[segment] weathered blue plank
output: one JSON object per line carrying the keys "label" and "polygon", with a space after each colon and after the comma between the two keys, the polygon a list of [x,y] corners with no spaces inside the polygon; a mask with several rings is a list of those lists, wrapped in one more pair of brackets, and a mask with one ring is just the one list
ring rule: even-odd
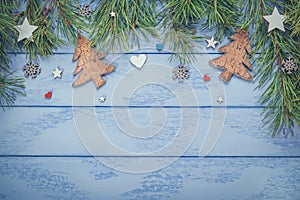
{"label": "weathered blue plank", "polygon": [[[261,91],[253,91],[257,83],[246,82],[234,76],[229,84],[226,84],[217,77],[222,71],[209,66],[209,60],[216,57],[218,55],[198,54],[199,61],[193,65],[190,65],[190,78],[182,84],[172,79],[173,74],[172,70],[178,63],[168,62],[168,55],[157,55],[153,54],[147,55],[147,60],[145,66],[140,70],[134,68],[128,59],[133,55],[108,55],[105,62],[111,63],[117,67],[116,71],[104,77],[107,81],[105,85],[96,91],[93,81],[75,89],[71,86],[74,80],[73,71],[77,63],[72,63],[72,54],[59,54],[40,60],[40,66],[43,72],[35,79],[26,79],[26,97],[18,97],[15,105],[72,105],[73,99],[76,94],[81,95],[81,105],[116,105],[120,106],[137,105],[149,106],[154,105],[192,105],[209,106],[213,105],[246,106],[257,106],[256,101]],[[13,61],[12,65],[18,75],[23,76],[22,67],[27,61],[24,55],[17,55],[16,57],[12,57]],[[64,69],[62,79],[53,79],[52,73],[58,65]],[[44,94],[51,90],[54,94],[51,100],[44,98]],[[106,103],[100,103],[98,99],[100,95],[105,95],[107,99]],[[216,100],[219,96],[225,97],[225,103],[219,104]],[[203,79],[204,74],[208,74],[212,80],[206,83]],[[93,102],[86,102],[86,99]]]}
{"label": "weathered blue plank", "polygon": [[[103,155],[115,155],[112,150],[107,152],[111,147],[103,145],[113,144],[124,150],[137,153],[148,153],[163,149],[170,144],[176,145],[167,152],[161,152],[157,155],[188,155],[199,156],[199,151],[203,151],[203,143],[212,136],[214,130],[221,129],[220,138],[215,140],[215,145],[209,155],[226,156],[258,156],[299,156],[300,148],[300,128],[295,128],[295,136],[271,138],[271,136],[266,134],[267,130],[263,128],[260,116],[262,109],[233,108],[224,110],[226,114],[223,122],[223,109],[215,109],[216,115],[212,117],[212,108],[151,108],[134,108],[84,107],[80,108],[64,107],[47,107],[41,108],[33,107],[15,108],[0,113],[1,126],[0,131],[0,151],[2,155],[6,154],[71,155],[89,155],[83,144],[90,146],[89,139],[90,134],[92,139],[98,148],[96,154]],[[185,154],[181,152],[184,148],[188,148]],[[176,144],[175,138],[181,142]],[[179,134],[183,138],[176,138]],[[106,139],[110,142],[103,143]],[[98,136],[104,136],[97,140]]]}
{"label": "weathered blue plank", "polygon": [[[125,173],[109,168],[105,166],[94,158],[0,158],[0,199],[7,199],[125,199],[212,199],[216,200],[227,199],[258,199],[276,199],[295,200],[300,198],[300,177],[299,158],[208,158],[204,159],[186,158],[181,158],[168,167],[152,172],[140,174]],[[136,159],[137,158],[124,158],[123,162]]]}

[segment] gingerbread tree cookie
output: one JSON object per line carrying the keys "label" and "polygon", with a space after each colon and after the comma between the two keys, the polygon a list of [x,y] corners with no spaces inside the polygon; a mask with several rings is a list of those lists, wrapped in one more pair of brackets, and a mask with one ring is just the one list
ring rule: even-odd
{"label": "gingerbread tree cookie", "polygon": [[233,74],[234,74],[245,80],[252,80],[253,78],[251,74],[247,71],[246,67],[252,71],[252,67],[250,61],[249,61],[247,53],[251,53],[252,51],[249,41],[247,31],[243,30],[237,30],[236,33],[229,37],[233,41],[227,45],[220,48],[219,47],[219,51],[224,52],[225,54],[215,59],[210,61],[210,65],[211,64],[218,68],[224,69],[224,70],[220,75],[219,77],[226,82],[229,82]]}
{"label": "gingerbread tree cookie", "polygon": [[101,76],[109,73],[115,70],[115,66],[110,65],[103,62],[99,60],[106,56],[105,55],[104,53],[99,53],[89,46],[90,42],[89,40],[82,36],[83,35],[78,34],[78,39],[76,49],[72,59],[72,61],[76,61],[79,58],[76,68],[73,74],[75,76],[80,72],[81,72],[78,77],[73,83],[73,87],[79,86],[86,83],[92,79],[95,84],[98,90],[98,88],[99,88],[107,82],[101,77]]}

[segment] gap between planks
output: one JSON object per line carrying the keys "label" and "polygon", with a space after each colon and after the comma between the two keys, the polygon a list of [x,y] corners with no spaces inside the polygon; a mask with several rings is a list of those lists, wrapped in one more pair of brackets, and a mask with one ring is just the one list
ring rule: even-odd
{"label": "gap between planks", "polygon": [[8,155],[10,154],[6,154],[4,155],[0,155],[0,158],[21,158],[25,157],[30,158],[95,158],[99,157],[108,158],[134,158],[176,158],[174,157],[183,158],[231,158],[255,158],[253,159],[260,158],[285,158],[283,159],[290,158],[294,158],[299,159],[300,157],[300,156],[279,156],[275,155],[271,156],[171,156],[173,155],[167,156],[168,155],[160,156],[125,156],[119,155],[121,156],[111,155],[85,155],[42,155],[34,154],[28,155],[22,154],[18,155],[16,154]]}
{"label": "gap between planks", "polygon": [[225,109],[223,108],[230,109],[243,109],[243,108],[247,109],[251,108],[255,109],[259,109],[266,108],[266,106],[157,106],[145,105],[137,106],[139,105],[131,106],[103,106],[95,105],[91,106],[87,105],[78,106],[68,105],[14,105],[12,106],[3,106],[3,108],[202,108],[206,109],[215,108],[220,108]]}

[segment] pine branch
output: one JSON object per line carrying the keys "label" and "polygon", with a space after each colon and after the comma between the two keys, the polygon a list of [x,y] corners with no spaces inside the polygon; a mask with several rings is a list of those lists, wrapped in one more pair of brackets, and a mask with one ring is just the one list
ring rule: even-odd
{"label": "pine branch", "polygon": [[196,23],[205,16],[205,7],[206,5],[204,1],[192,0],[183,1],[179,0],[174,0],[162,5],[163,9],[159,13],[161,23],[160,27],[163,31],[163,36],[162,40],[164,44],[168,45],[168,47],[173,53],[169,59],[170,61],[176,58],[179,62],[184,64],[193,62],[195,61],[195,57],[193,53],[197,51],[198,46],[196,42],[200,37],[197,38]]}
{"label": "pine branch", "polygon": [[300,7],[300,1],[298,0],[291,0],[286,3],[285,9],[286,7],[285,13],[288,17],[286,21],[286,22],[289,26],[289,28],[291,31],[291,35],[295,40],[297,43],[297,48],[300,49],[300,11],[299,13]]}
{"label": "pine branch", "polygon": [[53,54],[53,50],[59,46],[68,44],[61,38],[66,38],[69,44],[75,44],[77,37],[77,32],[83,31],[87,31],[87,23],[85,19],[76,12],[76,7],[72,5],[74,2],[70,0],[53,0],[47,1],[42,5],[39,0],[29,0],[26,5],[25,15],[28,19],[30,23],[39,27],[32,36],[32,40],[25,39],[21,45],[24,49],[29,55],[30,59],[35,58],[39,55],[42,56],[47,56]]}
{"label": "pine branch", "polygon": [[9,3],[4,0],[1,0],[0,3],[0,55],[0,71],[4,71],[8,72],[9,70],[9,65],[10,61],[8,56],[7,54],[7,50],[12,52],[15,48],[15,43],[14,39],[16,36],[17,31],[14,28],[15,20],[15,16],[11,14],[16,10],[19,1],[10,1]]}
{"label": "pine branch", "polygon": [[0,1],[0,60],[0,106],[4,109],[5,106],[11,106],[16,99],[16,95],[25,95],[24,88],[25,88],[24,83],[24,79],[12,75],[14,74],[10,72],[10,68],[9,66],[10,62],[11,62],[7,53],[7,50],[14,50],[15,48],[14,38],[16,37],[16,30],[13,28],[15,23],[15,16],[13,15],[20,1],[12,1],[8,2],[4,1]]}
{"label": "pine branch", "polygon": [[215,32],[216,30],[216,37],[218,40],[222,40],[224,35],[226,34],[227,35],[237,28],[239,17],[240,19],[240,14],[241,10],[238,6],[239,1],[237,0],[225,0],[227,1],[219,0],[206,0],[206,5],[207,18],[205,23],[203,27],[203,29],[214,29]]}
{"label": "pine branch", "polygon": [[[91,26],[92,25],[93,29],[90,34],[91,38],[92,45],[97,45],[97,49],[106,52],[110,51],[123,50],[127,51],[135,45],[137,45],[140,49],[140,37],[143,36],[143,38],[147,40],[149,36],[156,37],[157,35],[155,28],[157,22],[155,18],[156,6],[155,1],[151,0],[133,0],[129,1],[125,0],[103,0],[98,3],[94,12]],[[116,16],[110,16],[110,12],[115,12]]]}
{"label": "pine branch", "polygon": [[11,73],[6,73],[6,75],[3,75],[4,74],[0,73],[0,105],[4,111],[5,106],[12,106],[15,100],[17,95],[25,95],[25,91],[24,90],[25,88],[24,83],[24,79],[20,77],[13,76],[13,74]]}
{"label": "pine branch", "polygon": [[169,57],[169,61],[175,60],[173,59],[179,60],[180,63],[184,64],[194,62],[196,58],[195,57],[194,52],[197,52],[195,42],[196,36],[193,35],[196,33],[187,33],[187,31],[183,29],[178,29],[169,27],[169,29],[164,29],[163,34],[164,35],[163,42],[164,44],[168,44],[168,48],[172,50],[173,54]]}
{"label": "pine branch", "polygon": [[[255,22],[255,31],[252,36],[252,40],[254,41],[255,51],[261,51],[259,55],[255,58],[253,60],[257,67],[260,67],[257,72],[256,76],[256,80],[258,80],[258,85],[257,89],[263,89],[264,91],[259,99],[259,102],[267,107],[263,111],[265,126],[267,126],[274,137],[282,132],[284,135],[293,134],[293,128],[295,122],[299,124],[299,116],[300,112],[299,99],[299,92],[297,92],[299,85],[299,71],[291,75],[287,75],[281,71],[281,62],[289,55],[297,59],[298,51],[296,47],[296,41],[290,36],[290,32],[288,31],[284,33],[278,30],[273,30],[269,35],[265,33],[266,31],[267,25],[261,16],[271,13],[275,5],[280,8],[284,5],[278,5],[278,2],[274,0],[261,0],[258,4],[247,2],[252,7],[248,10],[252,11],[245,14],[245,19],[249,19],[242,26],[246,27]],[[296,65],[299,65],[299,61],[296,61]]]}

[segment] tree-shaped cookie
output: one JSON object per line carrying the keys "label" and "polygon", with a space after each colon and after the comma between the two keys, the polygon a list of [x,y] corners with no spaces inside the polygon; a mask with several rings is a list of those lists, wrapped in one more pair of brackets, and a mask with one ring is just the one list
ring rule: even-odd
{"label": "tree-shaped cookie", "polygon": [[96,52],[94,49],[89,46],[90,45],[90,41],[84,37],[82,35],[78,34],[78,39],[76,49],[72,59],[72,61],[76,61],[79,58],[76,68],[73,74],[74,76],[78,74],[80,72],[79,76],[73,83],[73,87],[79,86],[91,80],[95,83],[96,87],[99,88],[107,82],[101,77],[101,76],[109,73],[115,70],[115,66],[109,65],[100,61],[104,56],[105,58],[105,54]]}
{"label": "tree-shaped cookie", "polygon": [[224,52],[225,54],[215,59],[210,61],[210,65],[211,64],[218,68],[224,69],[224,71],[218,76],[226,82],[230,82],[228,81],[230,80],[232,75],[234,74],[245,80],[252,80],[253,78],[251,74],[247,71],[246,67],[252,71],[252,67],[250,62],[248,58],[248,54],[246,53],[251,53],[252,51],[249,41],[247,31],[243,30],[237,30],[236,33],[229,37],[233,41],[227,45],[220,48],[219,47],[219,51]]}

